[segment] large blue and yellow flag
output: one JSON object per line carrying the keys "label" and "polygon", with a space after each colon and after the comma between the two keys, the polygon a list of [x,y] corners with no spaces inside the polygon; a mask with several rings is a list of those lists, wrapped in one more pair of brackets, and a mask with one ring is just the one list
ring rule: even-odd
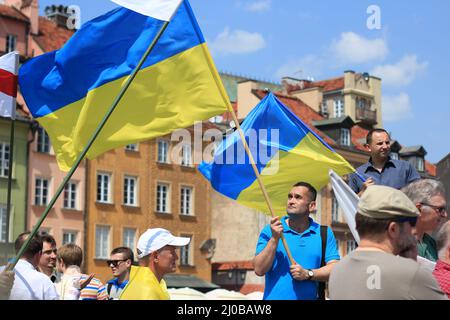
{"label": "large blue and yellow flag", "polygon": [[[272,203],[276,215],[285,215],[287,195],[293,185],[300,181],[308,182],[319,190],[329,182],[328,170],[331,169],[340,175],[356,171],[349,163],[303,123],[298,117],[278,100],[273,94],[269,93],[248,115],[241,126],[261,177]],[[270,213],[249,160],[237,131],[225,138],[216,150],[213,161],[209,163],[204,162],[200,164],[199,169],[210,182],[213,188],[220,193],[246,206],[268,213]]]}
{"label": "large blue and yellow flag", "polygon": [[[22,66],[19,73],[19,84],[27,105],[35,119],[45,128],[51,139],[60,169],[66,171],[71,167],[116,97],[121,87],[133,70],[163,24],[161,14],[156,15],[159,19],[144,14],[155,7],[157,12],[166,11],[167,3],[177,2],[172,0],[152,0],[144,1],[128,0],[115,2],[134,4],[129,7],[142,13],[122,7],[113,10],[84,24],[61,49],[36,57]],[[196,121],[204,120],[226,111],[229,101],[188,1],[184,0],[174,15],[170,23],[86,156],[91,159],[108,150],[128,144],[168,134],[174,130],[190,126]]]}

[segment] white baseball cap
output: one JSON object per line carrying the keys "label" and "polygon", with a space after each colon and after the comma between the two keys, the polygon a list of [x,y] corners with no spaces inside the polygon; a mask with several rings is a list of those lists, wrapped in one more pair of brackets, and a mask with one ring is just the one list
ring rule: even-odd
{"label": "white baseball cap", "polygon": [[148,229],[140,236],[137,245],[138,259],[148,255],[153,252],[158,250],[167,245],[176,246],[185,246],[190,242],[190,238],[184,237],[177,237],[171,234],[168,230],[161,228],[155,228],[151,229]]}

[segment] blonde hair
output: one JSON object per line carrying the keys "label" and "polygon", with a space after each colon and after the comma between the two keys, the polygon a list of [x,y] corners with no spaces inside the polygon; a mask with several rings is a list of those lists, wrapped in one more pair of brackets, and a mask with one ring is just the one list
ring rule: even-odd
{"label": "blonde hair", "polygon": [[58,249],[57,258],[58,260],[63,262],[66,266],[75,265],[79,267],[81,267],[83,256],[82,249],[78,246],[72,243],[64,245]]}

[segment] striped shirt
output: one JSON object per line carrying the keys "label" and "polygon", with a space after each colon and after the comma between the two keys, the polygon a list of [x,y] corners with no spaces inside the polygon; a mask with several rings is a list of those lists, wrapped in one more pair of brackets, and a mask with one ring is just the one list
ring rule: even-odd
{"label": "striped shirt", "polygon": [[[85,288],[81,290],[80,295],[80,300],[108,300],[109,298],[105,287],[102,282],[98,279],[97,278],[93,278],[90,282]],[[82,281],[88,278],[88,276],[84,274],[82,274],[80,280]]]}

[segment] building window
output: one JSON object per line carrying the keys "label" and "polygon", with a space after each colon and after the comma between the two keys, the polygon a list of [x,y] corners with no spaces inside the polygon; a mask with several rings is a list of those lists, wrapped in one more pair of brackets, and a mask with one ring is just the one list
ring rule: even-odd
{"label": "building window", "polygon": [[123,246],[130,248],[134,253],[135,250],[136,233],[136,229],[132,228],[124,228],[123,231]]}
{"label": "building window", "polygon": [[351,138],[351,136],[350,129],[346,128],[341,128],[340,133],[340,144],[344,146],[350,146]]}
{"label": "building window", "polygon": [[390,158],[395,160],[399,160],[399,157],[398,153],[392,152],[390,154]]}
{"label": "building window", "polygon": [[77,199],[77,185],[75,182],[69,181],[66,185],[64,191],[64,208],[69,209],[77,209],[76,201]]}
{"label": "building window", "polygon": [[125,150],[128,151],[133,152],[137,152],[138,150],[138,144],[129,144],[125,146]]}
{"label": "building window", "polygon": [[191,240],[188,244],[188,245],[180,247],[180,265],[183,266],[194,266],[192,248],[193,248],[192,237],[191,235],[180,235],[183,237],[191,238]]}
{"label": "building window", "polygon": [[169,202],[168,204],[169,196],[169,185],[167,184],[158,183],[157,186],[157,192],[156,207],[156,211],[162,213],[169,213]]}
{"label": "building window", "polygon": [[11,52],[15,50],[16,50],[17,38],[16,36],[9,34],[6,37],[6,53]]}
{"label": "building window", "polygon": [[321,105],[321,113],[322,115],[327,116],[328,114],[328,107],[327,102],[328,101],[324,100]]}
{"label": "building window", "polygon": [[101,259],[106,259],[109,257],[110,249],[110,226],[96,226],[95,250],[95,254],[96,258]]}
{"label": "building window", "polygon": [[421,172],[425,171],[424,170],[424,159],[420,157],[417,157],[416,160],[416,169]]}
{"label": "building window", "polygon": [[111,203],[111,194],[110,190],[111,180],[111,174],[107,173],[98,173],[97,176],[97,202],[106,203]]}
{"label": "building window", "polygon": [[335,196],[333,196],[332,199],[331,214],[332,212],[332,222],[340,222],[339,207],[338,202]]}
{"label": "building window", "polygon": [[161,163],[168,163],[168,153],[169,145],[168,141],[164,140],[159,140],[158,143],[158,153],[157,151],[158,157],[158,162]]}
{"label": "building window", "polygon": [[137,177],[125,176],[124,179],[124,194],[123,192],[124,198],[124,205],[135,206],[137,206]]}
{"label": "building window", "polygon": [[193,189],[194,188],[182,186],[184,187],[181,187],[181,191],[180,195],[181,197],[180,202],[181,214],[184,215],[192,215],[193,213],[192,206],[193,208]]}
{"label": "building window", "polygon": [[0,143],[0,176],[3,177],[7,177],[9,173],[9,168],[10,152],[10,148],[9,144],[5,143]]}
{"label": "building window", "polygon": [[49,137],[45,130],[41,127],[39,127],[37,131],[37,152],[45,153],[49,153],[50,151],[50,142]]}
{"label": "building window", "polygon": [[62,243],[63,245],[71,243],[76,243],[77,236],[77,232],[75,231],[64,231],[63,234],[63,239]]}
{"label": "building window", "polygon": [[49,188],[49,180],[40,178],[36,178],[35,181],[35,200],[34,204],[38,206],[45,206],[48,204]]}
{"label": "building window", "polygon": [[338,239],[336,239],[336,247],[340,256],[342,257],[343,256],[341,250],[341,246],[340,248],[341,241]]}
{"label": "building window", "polygon": [[352,251],[356,249],[356,242],[353,240],[347,240],[347,254],[348,254]]}
{"label": "building window", "polygon": [[334,115],[336,118],[339,117],[343,116],[345,114],[344,105],[343,101],[341,99],[338,99],[334,100]]}
{"label": "building window", "polygon": [[7,206],[3,204],[0,204],[0,242],[6,242],[7,220]]}
{"label": "building window", "polygon": [[184,144],[182,147],[182,158],[181,165],[184,166],[192,166],[192,162],[191,145],[189,144]]}

